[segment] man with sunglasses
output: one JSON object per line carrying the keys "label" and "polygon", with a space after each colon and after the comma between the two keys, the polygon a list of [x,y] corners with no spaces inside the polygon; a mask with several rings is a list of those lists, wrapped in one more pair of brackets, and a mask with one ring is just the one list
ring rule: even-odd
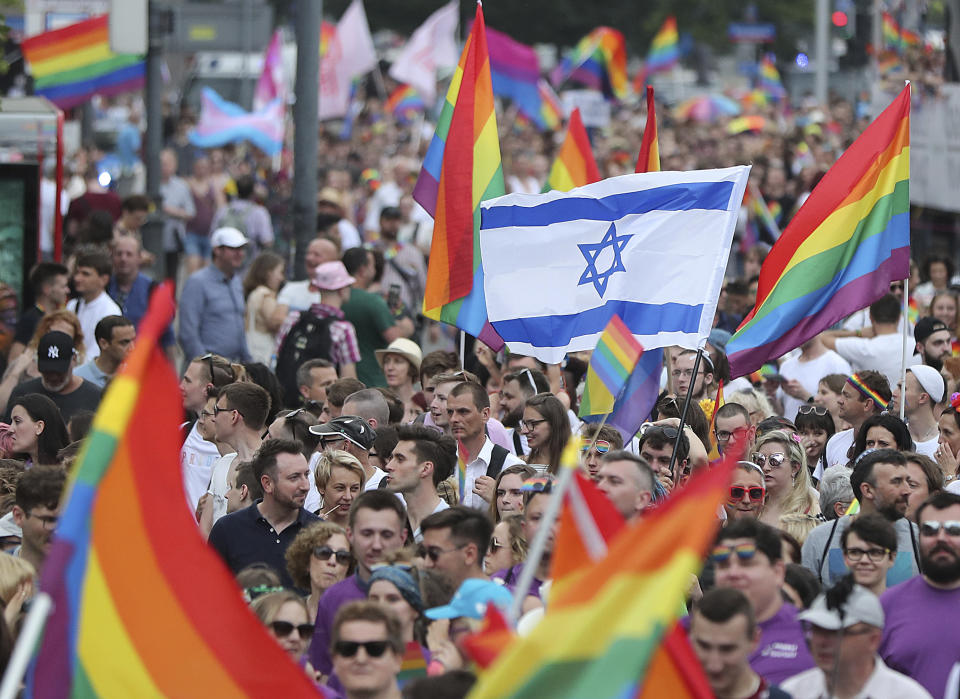
{"label": "man with sunglasses", "polygon": [[960,547],[960,495],[939,491],[918,507],[915,517],[920,528],[919,540],[922,574],[886,591],[880,599],[887,619],[879,654],[889,666],[917,680],[934,697],[956,696],[956,690],[951,694],[946,691],[951,670],[960,660]]}
{"label": "man with sunglasses", "polygon": [[872,699],[929,699],[930,695],[915,680],[889,668],[877,653],[884,627],[884,612],[878,599],[872,592],[859,585],[836,588],[817,597],[809,609],[798,616],[806,627],[807,641],[817,666],[790,678],[781,684],[781,688],[796,699],[818,699],[822,697],[868,697]]}
{"label": "man with sunglasses", "polygon": [[608,451],[602,458],[597,479],[597,488],[605,494],[624,519],[629,521],[639,516],[652,503],[655,477],[648,463],[641,458],[625,450]]}
{"label": "man with sunglasses", "polygon": [[327,422],[309,427],[310,433],[321,437],[318,450],[333,449],[346,451],[359,460],[366,475],[364,491],[378,489],[381,482],[386,476],[386,472],[370,462],[369,453],[378,434],[363,417],[352,415],[342,415]]}
{"label": "man with sunglasses", "polygon": [[488,579],[483,570],[483,562],[493,531],[492,525],[486,514],[469,507],[458,505],[428,516],[420,525],[423,535],[420,550],[426,568],[436,570],[454,589],[458,589],[465,579]]}
{"label": "man with sunglasses", "polygon": [[422,539],[421,522],[432,514],[446,510],[450,506],[438,495],[437,488],[440,482],[450,477],[456,467],[456,445],[452,439],[430,428],[419,425],[401,425],[398,431],[398,441],[388,462],[383,467],[387,474],[386,489],[402,496],[406,507],[408,525],[414,542],[419,543]]}
{"label": "man with sunglasses", "polygon": [[754,519],[738,519],[730,522],[719,531],[711,557],[715,570],[715,583],[717,588],[731,588],[741,590],[751,602],[760,632],[760,642],[750,655],[751,668],[771,684],[776,684],[813,666],[814,662],[806,646],[803,630],[797,618],[797,609],[785,601],[781,593],[785,572],[781,540],[777,530]]}
{"label": "man with sunglasses", "polygon": [[356,573],[328,588],[320,598],[314,633],[308,652],[309,659],[313,667],[322,674],[329,675],[332,668],[330,649],[335,616],[342,606],[353,601],[366,599],[372,568],[381,563],[401,549],[406,541],[407,533],[405,525],[406,513],[402,501],[391,492],[376,489],[364,492],[354,501],[350,511],[347,531],[356,564]]}
{"label": "man with sunglasses", "polygon": [[[878,513],[891,522],[897,533],[898,548],[895,561],[887,573],[887,586],[893,586],[917,575],[916,528],[905,517],[909,497],[912,491],[907,481],[907,462],[903,454],[893,449],[878,449],[861,455],[850,476],[851,486],[861,514]],[[850,514],[820,525],[812,530],[802,545],[802,564],[816,575],[824,587],[833,585],[848,572],[843,556],[842,535],[852,518]]]}
{"label": "man with sunglasses", "polygon": [[595,423],[584,423],[580,429],[581,441],[581,458],[582,468],[586,469],[588,475],[592,480],[597,481],[602,459],[608,452],[623,449],[623,438],[617,429],[609,425],[599,425]]}
{"label": "man with sunglasses", "polygon": [[399,699],[401,695],[396,676],[400,672],[405,648],[400,623],[394,615],[375,602],[358,601],[347,604],[339,610],[332,626],[330,651],[333,659],[332,667],[347,699]]}

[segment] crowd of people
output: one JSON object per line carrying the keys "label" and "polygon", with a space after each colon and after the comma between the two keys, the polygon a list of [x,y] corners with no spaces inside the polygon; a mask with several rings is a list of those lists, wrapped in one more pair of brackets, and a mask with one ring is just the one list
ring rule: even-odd
{"label": "crowd of people", "polygon": [[[755,300],[758,274],[769,246],[745,213],[706,350],[668,349],[657,404],[636,435],[576,417],[590,353],[570,354],[561,366],[471,343],[458,354],[453,332],[420,316],[433,222],[411,197],[427,135],[383,112],[382,100],[370,98],[347,141],[322,133],[318,227],[305,252],[306,278],[289,279],[296,236],[291,224],[286,157],[279,168],[241,149],[199,151],[182,138],[191,118],[184,114],[162,156],[165,267],[178,281],[177,319],[162,337],[163,349],[179,371],[185,419],[180,450],[186,507],[266,629],[329,697],[463,697],[477,672],[463,640],[479,628],[488,603],[507,608],[514,594],[523,595],[522,634],[549,605],[553,528],[528,590],[518,590],[530,545],[544,519],[565,445],[575,433],[583,436],[582,471],[628,522],[644,517],[700,470],[712,468],[732,443],[746,443],[718,519],[719,532],[688,599],[683,626],[717,697],[956,697],[960,680],[960,628],[953,615],[960,604],[960,310],[952,259],[934,256],[913,267],[906,307],[902,281],[891,284],[889,294],[751,376],[731,379],[725,345]],[[17,634],[59,518],[61,493],[103,392],[130,352],[156,281],[143,272],[157,257],[144,249],[139,231],[152,204],[139,193],[122,198],[98,181],[95,154],[80,152],[67,187],[66,262],[42,261],[28,275],[33,302],[21,310],[8,346],[0,389],[0,544],[1,652]],[[665,110],[659,132],[664,169],[682,170],[753,162],[752,183],[782,226],[863,124],[857,106],[838,99],[828,108],[808,104],[792,113],[760,106],[769,126],[731,136],[724,126],[674,122]],[[509,113],[501,122],[503,162],[509,191],[540,192],[555,141]],[[624,106],[592,142],[605,177],[633,171],[644,115]]]}

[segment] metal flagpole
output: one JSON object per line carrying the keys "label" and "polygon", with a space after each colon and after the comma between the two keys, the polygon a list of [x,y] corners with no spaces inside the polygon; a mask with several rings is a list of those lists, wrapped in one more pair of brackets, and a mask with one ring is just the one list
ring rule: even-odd
{"label": "metal flagpole", "polygon": [[900,385],[899,416],[901,421],[904,421],[905,411],[905,378],[907,363],[907,349],[909,341],[908,334],[908,307],[909,285],[909,276],[904,281],[902,312],[902,344],[901,351],[902,357],[900,377]]}
{"label": "metal flagpole", "polygon": [[693,372],[681,413],[677,436],[672,452],[669,469],[674,483],[675,488],[679,482],[676,472],[676,462],[677,452],[680,441],[680,436],[683,432],[686,422],[686,418],[689,406],[692,399],[694,385],[699,373],[699,369],[703,352],[703,348],[698,348],[696,357],[692,371]]}
{"label": "metal flagpole", "polygon": [[18,695],[23,678],[43,633],[47,619],[53,608],[53,601],[49,594],[40,591],[34,598],[17,641],[0,685],[0,699],[13,699]]}

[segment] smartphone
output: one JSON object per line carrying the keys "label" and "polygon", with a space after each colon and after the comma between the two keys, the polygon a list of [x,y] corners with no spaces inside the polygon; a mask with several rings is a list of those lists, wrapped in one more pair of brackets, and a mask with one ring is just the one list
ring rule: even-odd
{"label": "smartphone", "polygon": [[387,301],[388,306],[393,312],[399,309],[401,304],[400,295],[400,284],[391,284],[388,292]]}

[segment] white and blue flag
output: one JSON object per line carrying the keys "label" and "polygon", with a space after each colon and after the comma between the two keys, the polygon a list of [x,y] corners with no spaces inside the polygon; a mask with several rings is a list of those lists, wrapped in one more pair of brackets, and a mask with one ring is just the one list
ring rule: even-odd
{"label": "white and blue flag", "polygon": [[536,357],[548,363],[558,363],[567,352],[593,350],[612,315],[617,313],[645,349],[676,345],[693,349],[702,346],[711,328],[749,172],[749,165],[714,170],[633,174],[616,177],[565,192],[553,191],[538,195],[512,194],[481,202],[480,245],[484,271],[484,287],[489,321],[512,351]]}

